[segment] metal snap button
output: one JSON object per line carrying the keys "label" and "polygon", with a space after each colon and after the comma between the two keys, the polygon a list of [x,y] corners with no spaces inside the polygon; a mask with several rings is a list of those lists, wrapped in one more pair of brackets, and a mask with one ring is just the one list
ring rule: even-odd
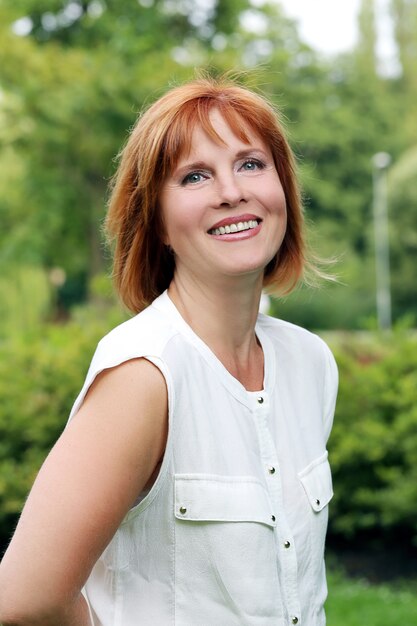
{"label": "metal snap button", "polygon": [[276,519],[275,515],[271,515],[271,519],[274,523],[276,520]]}
{"label": "metal snap button", "polygon": [[276,470],[275,467],[271,466],[268,466],[268,470],[270,474],[274,474]]}
{"label": "metal snap button", "polygon": [[262,396],[259,396],[257,399],[258,403],[261,404],[265,401],[264,400]]}
{"label": "metal snap button", "polygon": [[299,620],[298,621],[298,617],[294,616],[291,619],[292,624],[297,624]]}
{"label": "metal snap button", "polygon": [[187,512],[187,508],[183,506],[182,505],[179,509],[179,511],[181,514],[185,514]]}
{"label": "metal snap button", "polygon": [[284,542],[284,546],[287,550],[291,545],[290,542],[288,540]]}
{"label": "metal snap button", "polygon": [[320,504],[320,500],[318,499],[317,498],[315,502],[318,507]]}

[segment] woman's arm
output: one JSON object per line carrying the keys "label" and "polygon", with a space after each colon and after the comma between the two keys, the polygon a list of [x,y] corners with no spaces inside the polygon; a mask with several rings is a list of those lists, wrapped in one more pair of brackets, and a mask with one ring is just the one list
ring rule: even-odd
{"label": "woman's arm", "polygon": [[92,622],[89,616],[89,610],[86,601],[82,595],[78,595],[80,596],[70,604],[65,606],[55,607],[50,610],[49,614],[43,613],[34,618],[33,615],[26,617],[27,612],[23,612],[18,615],[16,611],[12,611],[10,618],[6,616],[6,621],[0,621],[2,626],[18,626],[22,625],[37,626],[92,626]]}
{"label": "woman's arm", "polygon": [[23,510],[16,532],[0,566],[0,622],[4,625],[82,626],[89,624],[87,608],[80,592],[93,566],[113,536],[125,515],[149,479],[164,453],[167,434],[167,392],[164,378],[158,368],[144,359],[135,359],[100,374],[90,389],[83,404],[50,453],[40,471]]}

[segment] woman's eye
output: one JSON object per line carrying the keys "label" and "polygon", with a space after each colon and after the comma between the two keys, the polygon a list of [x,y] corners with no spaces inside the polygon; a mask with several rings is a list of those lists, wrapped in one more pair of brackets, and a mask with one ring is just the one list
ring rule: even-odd
{"label": "woman's eye", "polygon": [[261,161],[253,159],[252,159],[245,161],[241,167],[241,169],[242,169],[246,171],[254,171],[265,168],[264,167],[264,165]]}
{"label": "woman's eye", "polygon": [[203,174],[199,172],[191,172],[185,176],[182,182],[183,185],[190,184],[188,183],[195,184],[201,182],[205,179],[204,178]]}

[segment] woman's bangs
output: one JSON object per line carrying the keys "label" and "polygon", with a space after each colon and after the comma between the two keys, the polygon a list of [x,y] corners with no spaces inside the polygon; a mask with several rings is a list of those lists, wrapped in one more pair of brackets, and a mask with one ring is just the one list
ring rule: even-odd
{"label": "woman's bangs", "polygon": [[253,120],[250,116],[245,114],[246,112],[241,109],[239,110],[234,106],[232,102],[227,102],[226,104],[220,107],[219,110],[223,117],[235,136],[244,143],[249,144],[250,142],[248,131],[258,134],[257,125],[254,125]]}
{"label": "woman's bangs", "polygon": [[162,147],[162,157],[164,164],[164,172],[167,177],[176,167],[180,158],[184,155],[189,154],[191,148],[193,132],[196,125],[199,122],[197,113],[192,103],[188,102],[177,114],[168,128],[165,137]]}
{"label": "woman's bangs", "polygon": [[181,157],[186,156],[190,153],[194,129],[198,124],[208,136],[215,142],[219,144],[224,144],[224,140],[217,132],[213,126],[210,115],[213,110],[218,110],[236,137],[246,144],[250,143],[248,130],[261,136],[261,130],[247,111],[238,110],[239,106],[234,106],[233,102],[218,100],[211,98],[204,97],[186,103],[178,113],[172,122],[166,133],[163,150],[164,169],[167,175],[175,169]]}

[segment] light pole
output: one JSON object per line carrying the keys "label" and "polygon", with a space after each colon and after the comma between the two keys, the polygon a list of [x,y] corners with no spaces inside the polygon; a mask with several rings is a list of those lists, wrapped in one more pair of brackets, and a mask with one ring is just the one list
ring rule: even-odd
{"label": "light pole", "polygon": [[385,152],[379,152],[372,157],[373,173],[373,215],[374,221],[375,255],[376,281],[376,299],[378,323],[380,329],[385,330],[390,330],[392,325],[391,306],[390,277],[389,246],[388,219],[387,184],[387,169],[391,161],[390,155]]}

